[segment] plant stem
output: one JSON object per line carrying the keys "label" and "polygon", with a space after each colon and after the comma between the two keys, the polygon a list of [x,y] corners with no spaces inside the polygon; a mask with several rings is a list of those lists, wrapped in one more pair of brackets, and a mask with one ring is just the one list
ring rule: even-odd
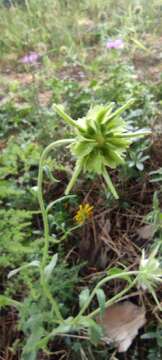
{"label": "plant stem", "polygon": [[[97,288],[101,287],[104,283],[113,279],[119,278],[119,274],[114,275],[110,276],[109,276],[101,280],[96,286],[92,292],[91,295],[88,300],[84,307],[75,318],[71,320],[71,324],[72,328],[79,320],[79,317],[82,316],[83,313],[89,305],[96,293]],[[128,272],[123,272],[120,276],[120,277],[124,276],[123,277],[130,275],[136,275],[135,279],[124,289],[106,302],[105,307],[106,308],[114,303],[119,299],[122,299],[122,296],[132,288],[135,284],[137,279],[138,271],[130,271]],[[54,336],[58,333],[57,329],[55,329],[42,340],[43,343],[41,345],[46,342],[49,341],[50,338]],[[86,316],[87,318],[91,318],[95,316],[100,312],[100,308],[98,308]],[[69,324],[70,326],[70,321]]]}
{"label": "plant stem", "polygon": [[[131,284],[129,285],[119,293],[112,297],[111,299],[107,300],[105,304],[105,308],[106,308],[111,305],[115,303],[119,299],[121,300],[122,298],[121,297],[126,293],[134,286],[136,282],[136,277],[135,280],[131,282]],[[100,312],[100,308],[97,308],[97,309],[93,311],[89,314],[86,316],[89,318],[91,318],[95,316]]]}
{"label": "plant stem", "polygon": [[75,183],[82,169],[82,163],[81,161],[77,161],[76,164],[72,177],[65,191],[65,195],[68,195]]}
{"label": "plant stem", "polygon": [[110,177],[106,169],[104,168],[103,172],[103,176],[107,185],[108,185],[108,187],[116,200],[120,198],[119,197],[112,182]]}
{"label": "plant stem", "polygon": [[57,302],[52,296],[49,289],[48,290],[48,285],[46,281],[45,276],[44,268],[45,268],[48,256],[49,238],[49,230],[48,217],[46,209],[44,204],[43,193],[43,171],[44,161],[51,150],[58,146],[65,145],[66,145],[73,142],[73,139],[62,139],[64,140],[59,140],[52,143],[46,147],[41,156],[39,165],[38,182],[38,198],[41,211],[42,215],[44,230],[44,242],[43,255],[41,265],[41,283],[45,294],[49,300],[53,308],[58,319],[63,320],[62,316],[60,312],[59,307]]}
{"label": "plant stem", "polygon": [[[97,284],[93,290],[87,301],[83,307],[80,311],[76,318],[74,320],[77,318],[78,319],[85,311],[91,302],[93,298],[96,294],[96,290],[102,286],[107,282],[111,280],[113,280],[117,278],[121,278],[127,276],[133,275],[137,275],[138,273],[138,271],[129,271],[125,272],[121,272],[121,274],[118,273],[118,274],[107,276],[97,283]],[[107,303],[107,305],[109,301],[113,299],[109,299]],[[114,296],[117,297],[118,294]]]}

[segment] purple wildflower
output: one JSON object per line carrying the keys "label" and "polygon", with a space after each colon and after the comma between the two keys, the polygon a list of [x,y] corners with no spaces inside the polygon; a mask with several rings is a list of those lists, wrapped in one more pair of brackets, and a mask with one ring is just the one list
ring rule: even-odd
{"label": "purple wildflower", "polygon": [[20,59],[21,63],[26,64],[33,64],[37,63],[37,62],[39,58],[39,54],[35,52],[32,52],[26,55],[22,58]]}
{"label": "purple wildflower", "polygon": [[106,43],[107,50],[108,49],[119,49],[124,47],[124,43],[122,39],[114,39],[116,40],[111,40]]}

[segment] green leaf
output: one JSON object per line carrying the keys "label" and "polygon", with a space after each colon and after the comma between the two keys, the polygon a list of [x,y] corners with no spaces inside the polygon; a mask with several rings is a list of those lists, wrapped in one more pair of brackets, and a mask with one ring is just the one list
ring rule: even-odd
{"label": "green leaf", "polygon": [[90,341],[95,345],[99,344],[98,343],[101,339],[103,335],[103,332],[101,326],[97,324],[96,323],[94,320],[90,319],[89,324],[88,330],[88,334],[90,338]]}
{"label": "green leaf", "polygon": [[13,299],[10,299],[10,298],[3,295],[0,295],[0,308],[7,306],[11,304],[11,300]]}
{"label": "green leaf", "polygon": [[113,108],[113,105],[115,104],[111,103],[106,106],[102,105],[98,107],[98,110],[96,118],[97,120],[98,121],[103,124],[106,120],[108,116],[111,112]]}
{"label": "green leaf", "polygon": [[89,154],[93,149],[94,148],[94,144],[86,142],[87,141],[81,141],[83,142],[73,144],[71,147],[72,152],[75,156],[79,157],[83,157]]}
{"label": "green leaf", "polygon": [[58,105],[54,104],[53,107],[56,112],[67,124],[72,126],[73,127],[81,130],[81,131],[83,130],[76,121],[71,118],[68,114],[66,114],[62,105]]}
{"label": "green leaf", "polygon": [[114,118],[110,121],[109,121],[106,127],[106,133],[108,136],[110,131],[111,131],[118,134],[121,130],[122,133],[126,127],[126,125],[125,121],[120,118]]}
{"label": "green leaf", "polygon": [[79,302],[80,308],[84,308],[83,307],[87,302],[89,298],[90,295],[89,290],[90,289],[86,288],[84,290],[83,289],[79,295]]}
{"label": "green leaf", "polygon": [[87,161],[86,159],[84,165],[84,170],[88,170],[90,172],[94,172],[100,174],[102,173],[103,167],[103,157],[100,152],[99,150],[95,150],[87,157]]}
{"label": "green leaf", "polygon": [[105,308],[106,299],[105,294],[103,290],[103,289],[100,288],[96,290],[96,294],[100,309],[100,314],[103,315]]}
{"label": "green leaf", "polygon": [[73,318],[71,317],[69,317],[62,323],[52,330],[48,335],[41,339],[37,342],[37,347],[42,349],[47,346],[47,344],[50,338],[54,337],[58,334],[65,334],[71,331],[72,329],[72,322]]}
{"label": "green leaf", "polygon": [[159,202],[157,192],[155,192],[153,196],[153,208],[157,210],[159,210]]}
{"label": "green leaf", "polygon": [[40,313],[41,314],[37,313],[39,314],[35,314],[30,317],[27,322],[30,330],[30,334],[27,338],[27,340],[25,346],[23,347],[22,360],[35,360],[37,356],[37,353],[39,349],[38,344],[45,332],[42,321],[42,314]]}
{"label": "green leaf", "polygon": [[116,166],[124,163],[124,159],[120,156],[120,154],[118,150],[114,151],[111,151],[110,155],[111,153],[111,156],[112,160],[113,159],[116,164]]}
{"label": "green leaf", "polygon": [[111,139],[107,138],[107,143],[113,145],[116,149],[120,148],[118,149],[124,149],[130,145],[130,140],[128,139],[116,138],[115,136],[113,137],[109,138]]}
{"label": "green leaf", "polygon": [[3,295],[0,295],[0,308],[2,308],[8,306],[13,306],[17,308],[20,308],[21,307],[21,303],[17,302],[19,301],[13,300],[13,299]]}
{"label": "green leaf", "polygon": [[10,271],[8,274],[8,279],[9,279],[13,276],[20,272],[21,270],[31,267],[38,267],[40,266],[40,262],[37,260],[33,260],[33,261],[27,264],[23,265],[20,267]]}
{"label": "green leaf", "polygon": [[152,171],[148,174],[152,176],[154,177],[149,181],[152,182],[161,182],[162,180],[162,168],[159,168],[159,169],[155,171]]}
{"label": "green leaf", "polygon": [[143,163],[138,162],[137,161],[136,166],[139,171],[143,171],[144,167]]}
{"label": "green leaf", "polygon": [[55,267],[57,263],[58,258],[58,254],[56,254],[58,253],[54,254],[51,260],[47,266],[46,266],[44,270],[45,276],[47,280],[49,279],[51,275],[53,270]]}
{"label": "green leaf", "polygon": [[57,183],[61,181],[58,180],[53,176],[51,171],[48,165],[44,165],[43,169],[46,175],[50,181],[54,183],[57,182]]}
{"label": "green leaf", "polygon": [[[61,324],[55,329],[54,330],[54,334],[59,333],[67,333],[71,331],[72,327],[72,326],[69,322],[68,324],[68,320],[69,319],[65,320],[65,322]],[[67,320],[67,324],[66,322]]]}
{"label": "green leaf", "polygon": [[112,113],[108,120],[110,121],[112,119],[116,117],[119,117],[126,109],[130,108],[132,104],[133,104],[135,100],[134,99],[130,99],[128,102],[114,112]]}
{"label": "green leaf", "polygon": [[100,116],[99,118],[99,122],[100,121],[102,125],[105,125],[107,121],[108,120],[110,115],[112,112],[114,105],[114,103],[111,103],[109,104],[105,107],[106,111],[105,115],[102,117],[102,120]]}
{"label": "green leaf", "polygon": [[88,334],[92,343],[96,345],[101,339],[103,335],[103,331],[102,327],[98,324],[92,319],[89,318],[85,316],[84,318],[83,316],[79,318],[78,328],[84,328],[88,330]]}

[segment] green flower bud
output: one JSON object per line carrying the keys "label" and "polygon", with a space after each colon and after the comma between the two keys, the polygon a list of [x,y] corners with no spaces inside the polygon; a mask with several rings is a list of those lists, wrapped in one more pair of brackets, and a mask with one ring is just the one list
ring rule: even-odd
{"label": "green flower bud", "polygon": [[75,131],[75,138],[70,147],[72,154],[77,158],[76,166],[73,177],[66,193],[70,191],[81,170],[85,172],[92,172],[103,176],[110,190],[116,199],[119,198],[107,172],[107,167],[114,169],[119,165],[123,163],[127,149],[133,141],[133,138],[142,137],[151,132],[144,131],[129,133],[127,129],[127,123],[121,116],[122,113],[131,106],[134,101],[132,98],[129,102],[115,111],[113,111],[113,102],[108,105],[98,105],[90,108],[86,116],[75,121],[66,114],[61,106],[55,105],[54,107],[57,113],[70,125],[74,127]]}

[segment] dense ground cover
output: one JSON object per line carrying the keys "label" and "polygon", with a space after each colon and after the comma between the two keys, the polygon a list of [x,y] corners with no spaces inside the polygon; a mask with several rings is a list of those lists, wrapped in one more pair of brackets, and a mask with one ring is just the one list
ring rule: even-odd
{"label": "dense ground cover", "polygon": [[[1,70],[0,83],[0,233],[0,359],[78,359],[82,360],[107,359],[161,359],[162,335],[160,313],[161,291],[159,282],[155,286],[141,286],[142,280],[133,283],[133,278],[121,275],[122,271],[138,271],[143,249],[147,258],[156,249],[145,279],[160,266],[161,254],[162,216],[161,208],[162,202],[161,190],[162,172],[161,117],[162,111],[161,106],[162,84],[161,80],[162,10],[161,1],[84,0],[80,1],[48,0],[3,2],[0,6],[0,66]],[[74,137],[74,129],[57,114],[55,104],[62,104],[66,113],[76,120],[85,116],[91,106],[113,104],[113,112],[124,105],[132,98],[132,104],[123,112],[122,117],[131,133],[149,127],[151,135],[135,140],[127,151],[125,163],[108,171],[120,199],[115,199],[103,178],[103,172],[97,162],[91,160],[87,168],[93,165],[94,172],[81,172],[70,194],[65,197],[64,192],[73,172],[77,149],[73,155],[65,145],[51,151],[43,163],[43,196],[48,207],[49,242],[44,265],[39,265],[44,257],[44,228],[38,198],[37,180],[40,157],[45,147],[56,140]],[[135,305],[145,306],[147,321],[127,352],[123,354],[117,353],[114,347],[106,345],[100,338],[100,328],[86,318],[73,329],[58,318],[60,312],[64,319],[74,318],[85,304],[96,285],[108,275],[117,277],[99,288],[85,312],[90,315],[98,306],[104,311],[106,301],[125,291],[118,300],[131,300]],[[56,335],[48,337],[58,325],[62,326]],[[82,148],[79,153],[87,155],[87,150]],[[46,265],[46,278],[42,275]]]}

